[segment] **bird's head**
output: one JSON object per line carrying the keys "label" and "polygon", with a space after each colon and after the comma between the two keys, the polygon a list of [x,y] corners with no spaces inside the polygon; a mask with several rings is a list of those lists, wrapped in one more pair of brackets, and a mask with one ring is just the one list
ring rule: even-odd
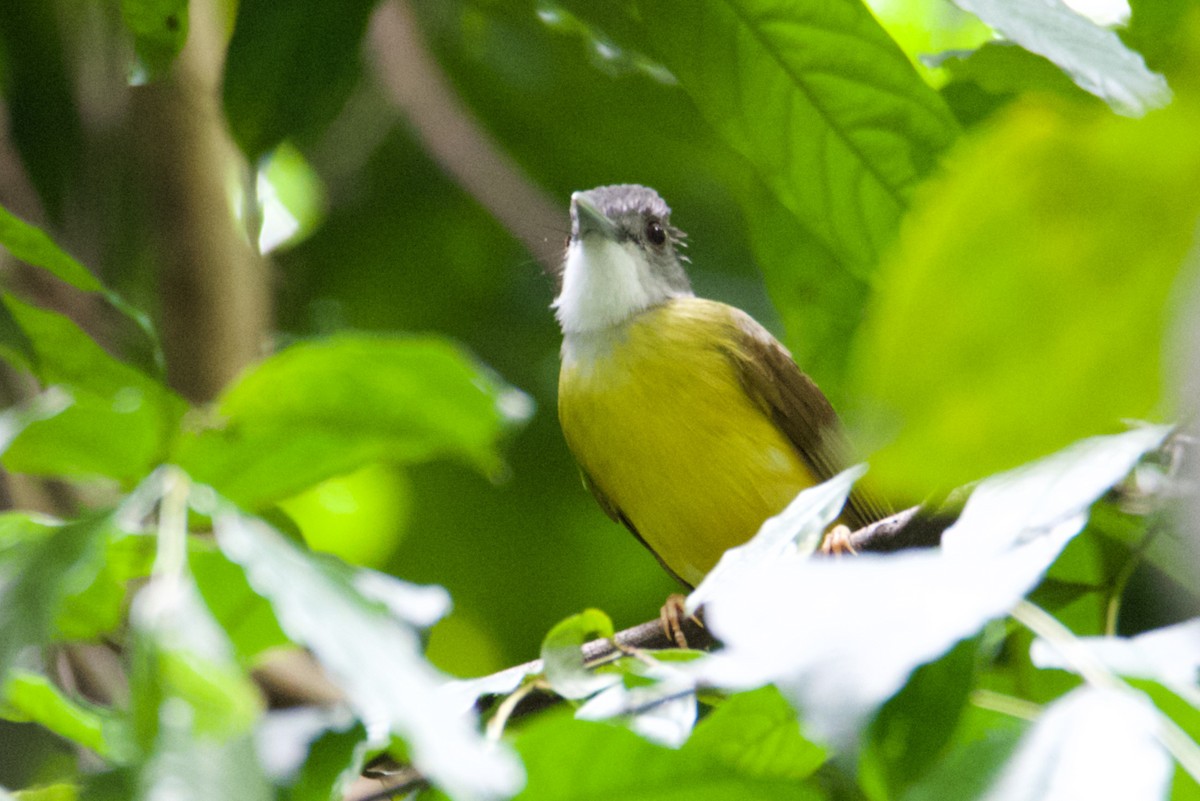
{"label": "bird's head", "polygon": [[654,190],[638,185],[625,184],[599,187],[591,190],[573,193],[571,200],[571,230],[562,270],[561,290],[553,305],[564,334],[596,331],[619,325],[640,312],[673,298],[691,295],[690,283],[683,267],[685,259],[677,250],[684,245],[685,234],[670,224],[670,209]]}

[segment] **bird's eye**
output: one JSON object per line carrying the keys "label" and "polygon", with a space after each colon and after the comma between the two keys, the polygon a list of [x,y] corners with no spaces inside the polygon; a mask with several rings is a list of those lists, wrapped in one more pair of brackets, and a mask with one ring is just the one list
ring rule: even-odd
{"label": "bird's eye", "polygon": [[661,222],[655,219],[652,219],[647,223],[645,232],[648,240],[653,244],[657,246],[661,246],[666,242],[667,234]]}

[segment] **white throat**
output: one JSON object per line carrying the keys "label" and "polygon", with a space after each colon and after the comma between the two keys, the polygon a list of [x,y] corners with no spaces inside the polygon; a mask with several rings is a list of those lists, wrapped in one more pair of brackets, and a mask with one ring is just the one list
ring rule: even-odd
{"label": "white throat", "polygon": [[601,236],[591,236],[570,242],[564,266],[561,292],[552,305],[564,334],[592,332],[617,326],[642,311],[684,293],[669,288],[655,273],[633,242],[619,243]]}

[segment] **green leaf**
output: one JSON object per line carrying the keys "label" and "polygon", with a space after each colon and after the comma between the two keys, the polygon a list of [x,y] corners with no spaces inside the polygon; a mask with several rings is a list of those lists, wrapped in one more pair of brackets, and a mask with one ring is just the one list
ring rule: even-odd
{"label": "green leaf", "polygon": [[52,223],[62,224],[67,199],[81,188],[88,158],[78,100],[77,70],[70,26],[65,24],[54,6],[43,3],[0,3],[0,50],[3,54],[3,89],[8,137],[20,158],[20,166],[37,193]]}
{"label": "green leaf", "polygon": [[923,776],[941,755],[955,732],[971,692],[980,640],[978,636],[961,642],[942,657],[915,670],[902,690],[883,706],[868,730],[865,745],[859,760],[860,781],[865,785],[873,785],[877,790],[867,793],[875,798],[899,798]]}
{"label": "green leaf", "polygon": [[1200,150],[1194,132],[1200,123],[1193,111],[1180,105],[1139,121],[1061,109],[1055,104],[1022,103],[1008,112],[954,154],[943,177],[929,185],[914,206],[893,256],[881,267],[874,303],[858,339],[855,357],[858,392],[863,408],[881,410],[896,437],[871,460],[874,477],[897,496],[924,497],[931,489],[958,486],[1055,450],[1073,440],[1119,428],[1122,420],[1162,417],[1163,343],[1174,310],[1174,290],[1200,215]]}
{"label": "green leaf", "polygon": [[104,286],[83,265],[62,250],[40,229],[22,220],[4,208],[0,206],[0,242],[16,259],[46,270],[59,279],[84,292],[103,292]]}
{"label": "green leaf", "polygon": [[821,791],[790,778],[746,774],[711,756],[708,750],[685,748],[675,750],[653,744],[622,728],[545,714],[522,730],[514,741],[529,774],[525,790],[516,797],[518,801],[618,798],[630,801],[709,800],[734,801],[768,799],[823,799]]}
{"label": "green leaf", "polygon": [[742,775],[755,778],[771,778],[801,780],[811,775],[826,761],[828,754],[826,749],[804,737],[796,713],[775,687],[769,685],[760,689],[734,694],[723,701],[697,725],[686,745],[688,751],[708,754],[712,760],[729,766]]}
{"label": "green leaf", "polygon": [[0,789],[0,799],[16,801],[75,801],[79,796],[79,788],[74,785],[64,783],[49,785],[22,790],[8,796],[4,791]]}
{"label": "green leaf", "polygon": [[256,687],[234,661],[232,648],[203,603],[189,576],[155,574],[136,596],[129,615],[132,629],[130,692],[134,735],[144,757],[152,761],[165,749],[170,750],[177,739],[204,740],[214,743],[233,743],[249,735],[261,712],[263,702]]}
{"label": "green leaf", "polygon": [[110,524],[103,541],[103,557],[100,569],[89,583],[65,597],[55,623],[56,636],[70,640],[95,640],[120,630],[127,608],[127,599],[131,581],[149,575],[154,553],[154,542],[151,536],[123,532]]}
{"label": "green leaf", "polygon": [[366,725],[404,738],[417,769],[456,798],[491,798],[513,792],[520,784],[520,769],[507,752],[489,747],[456,709],[451,694],[441,688],[445,679],[420,657],[417,631],[383,604],[362,594],[346,571],[337,569],[305,552],[259,520],[243,516],[222,502],[213,517],[218,544],[230,559],[242,566],[252,587],[270,601],[281,626],[291,640],[308,648],[346,695],[348,705]]}
{"label": "green leaf", "polygon": [[513,422],[528,415],[528,399],[482,370],[457,347],[441,339],[343,334],[324,340],[295,345],[250,369],[217,400],[214,426],[182,438],[175,459],[196,480],[209,484],[244,507],[260,508],[331,477],[377,461],[413,462],[444,455],[466,458],[489,472],[499,470],[496,441]]}
{"label": "green leaf", "polygon": [[268,0],[243,0],[238,4],[236,23],[226,58],[224,93],[225,112],[238,145],[251,161],[256,161],[286,138],[300,138],[320,132],[341,109],[360,74],[359,52],[374,0],[357,0],[334,4],[313,0],[279,3]]}
{"label": "green leaf", "polygon": [[55,621],[67,597],[88,587],[103,568],[104,539],[111,526],[110,517],[90,518],[49,529],[32,522],[34,530],[9,547],[0,551],[0,682],[6,676],[18,652],[28,646],[45,644],[53,638]]}
{"label": "green leaf", "polygon": [[211,613],[226,634],[243,664],[251,665],[261,655],[270,649],[289,645],[290,641],[280,628],[270,604],[250,587],[243,569],[232,562],[211,543],[193,540],[189,545],[189,563],[199,591]]}
{"label": "green leaf", "polygon": [[121,743],[111,741],[111,730],[116,724],[116,719],[105,709],[66,697],[60,689],[43,676],[17,669],[9,677],[0,696],[0,716],[8,720],[37,723],[52,732],[92,751],[107,760],[118,761],[122,760]]}
{"label": "green leaf", "polygon": [[1015,750],[1025,730],[1018,720],[1006,725],[993,725],[988,727],[981,738],[969,741],[954,749],[902,796],[902,801],[942,801],[946,799],[965,801],[982,797]]}
{"label": "green leaf", "polygon": [[[163,357],[157,333],[148,315],[131,305],[115,292],[104,286],[96,277],[74,258],[58,247],[48,235],[40,229],[22,220],[0,205],[0,245],[6,248],[16,259],[45,270],[60,280],[82,291],[99,294],[112,306],[133,322],[150,344],[156,366],[161,370],[163,363]],[[11,304],[6,294],[6,303]]]}
{"label": "green leaf", "polygon": [[45,420],[32,422],[13,442],[4,456],[4,464],[10,470],[42,475],[106,476],[129,482],[138,481],[160,463],[187,404],[160,383],[132,367],[113,358],[67,317],[26,304],[7,294],[2,300],[34,345],[36,360],[31,364],[16,364],[31,369],[44,385],[60,385],[71,398],[71,405],[63,412]]}
{"label": "green leaf", "polygon": [[955,136],[958,128],[939,96],[920,79],[905,56],[859,0],[804,5],[778,0],[656,0],[638,3],[640,45],[668,69],[720,137],[747,160],[770,191],[846,267],[865,274],[891,240],[913,188]]}
{"label": "green leaf", "polygon": [[26,332],[20,326],[6,305],[0,303],[0,349],[7,353],[5,359],[14,363],[23,363],[36,366],[37,360],[37,354],[33,343]]}
{"label": "green leaf", "polygon": [[592,639],[612,637],[614,630],[612,621],[603,611],[589,608],[556,624],[547,635],[542,645],[541,652],[546,677],[556,693],[567,699],[581,699],[620,680],[618,676],[595,674],[587,669],[581,648],[584,643]]}
{"label": "green leaf", "polygon": [[1058,0],[954,0],[956,5],[976,15],[1000,34],[1033,52],[1044,56],[1067,72],[1081,88],[1103,99],[1121,114],[1139,116],[1170,101],[1171,93],[1163,77],[1148,70],[1141,56],[1125,47],[1115,33],[1094,23]]}
{"label": "green leaf", "polygon": [[286,795],[287,801],[323,801],[340,796],[350,781],[358,777],[361,770],[362,756],[367,739],[367,732],[360,722],[340,729],[328,728],[309,744],[306,758],[295,781],[288,789]]}
{"label": "green leaf", "polygon": [[186,42],[188,31],[188,0],[122,0],[121,9],[124,22],[133,34],[136,54],[139,62],[139,75],[135,76],[135,84],[160,77],[167,71]]}

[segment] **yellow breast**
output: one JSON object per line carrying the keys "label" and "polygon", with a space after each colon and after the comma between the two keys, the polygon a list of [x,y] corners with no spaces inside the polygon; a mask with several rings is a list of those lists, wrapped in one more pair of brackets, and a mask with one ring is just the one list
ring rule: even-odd
{"label": "yellow breast", "polygon": [[777,513],[802,489],[816,483],[791,444],[744,391],[727,353],[738,344],[737,328],[730,306],[688,297],[643,312],[617,330],[575,337],[565,345],[559,388],[559,416],[568,445],[594,484],[626,517],[667,567],[693,586],[713,567],[725,549],[749,539],[765,519]]}

